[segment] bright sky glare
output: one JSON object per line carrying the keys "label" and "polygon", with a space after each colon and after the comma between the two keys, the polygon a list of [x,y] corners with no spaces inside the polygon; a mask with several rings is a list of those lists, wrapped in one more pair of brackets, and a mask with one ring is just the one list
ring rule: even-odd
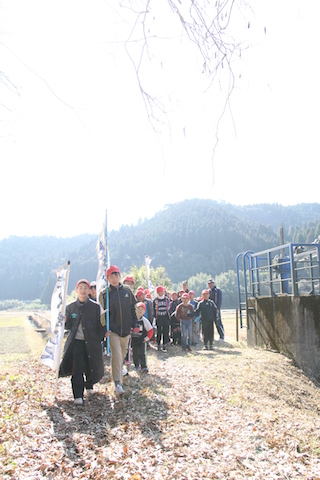
{"label": "bright sky glare", "polygon": [[[225,99],[225,74],[221,73],[220,82],[204,94],[208,83],[201,72],[201,63],[195,47],[187,43],[177,22],[165,2],[162,11],[156,11],[152,32],[164,40],[150,39],[151,62],[142,64],[141,80],[151,93],[162,98],[169,110],[163,126],[158,125],[159,132],[155,133],[148,119],[133,67],[123,45],[132,27],[132,18],[126,10],[117,8],[119,2],[72,0],[5,0],[0,4],[1,22],[1,77],[0,90],[2,179],[0,193],[0,239],[13,235],[42,235],[71,236],[83,233],[100,233],[107,209],[109,230],[152,216],[167,204],[190,198],[209,198],[238,205],[260,203],[295,204],[305,202],[319,202],[319,185],[320,165],[318,136],[320,103],[318,58],[320,5],[317,0],[251,1],[250,29],[246,29],[246,41],[252,45],[235,65],[236,85],[228,107],[220,123],[219,141],[212,161],[212,151],[215,141],[215,127]],[[135,42],[128,46],[135,57],[141,53]],[[239,32],[243,31],[243,19],[239,18]]]}

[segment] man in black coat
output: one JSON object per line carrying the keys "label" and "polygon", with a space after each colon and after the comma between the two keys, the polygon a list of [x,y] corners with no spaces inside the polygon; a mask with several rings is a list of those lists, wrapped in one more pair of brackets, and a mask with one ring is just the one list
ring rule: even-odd
{"label": "man in black coat", "polygon": [[[122,366],[127,353],[129,339],[132,329],[136,327],[137,321],[137,314],[135,306],[137,301],[131,289],[128,285],[123,285],[120,281],[120,269],[116,266],[111,264],[106,273],[109,286],[101,291],[99,295],[99,302],[105,312],[107,305],[107,293],[108,295],[109,317],[109,329],[106,333],[110,340],[111,360],[111,367],[112,375],[115,386],[114,390],[116,395],[121,395],[125,392],[122,387],[122,381],[123,371]],[[106,314],[103,312],[102,317],[105,321]]]}
{"label": "man in black coat", "polygon": [[83,402],[84,390],[86,388],[87,394],[93,392],[93,385],[98,382],[103,377],[104,373],[103,354],[101,346],[101,342],[105,336],[106,328],[101,322],[99,305],[89,298],[90,283],[86,279],[82,279],[78,281],[76,286],[77,300],[66,307],[66,319],[65,328],[70,331],[64,347],[64,352],[59,372],[60,377],[71,376],[72,389],[75,403],[80,406]]}

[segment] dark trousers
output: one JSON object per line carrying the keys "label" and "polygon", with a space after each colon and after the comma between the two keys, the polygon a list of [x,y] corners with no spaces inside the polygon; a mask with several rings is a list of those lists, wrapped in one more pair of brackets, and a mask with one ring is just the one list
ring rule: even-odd
{"label": "dark trousers", "polygon": [[167,315],[162,317],[158,316],[156,320],[157,330],[157,342],[158,346],[161,345],[161,339],[163,339],[163,345],[170,343],[169,334],[169,318]]}
{"label": "dark trousers", "polygon": [[214,336],[213,321],[210,321],[208,322],[202,323],[202,331],[204,344],[206,345],[209,343],[211,346],[213,343]]}
{"label": "dark trousers", "polygon": [[135,366],[141,366],[141,368],[145,368],[147,367],[146,360],[146,344],[147,343],[143,342],[141,344],[137,345],[132,344],[133,361]]}
{"label": "dark trousers", "polygon": [[[84,388],[89,389],[93,389],[93,384],[89,377],[89,363],[86,349],[84,341],[80,340],[75,340],[72,348],[73,370],[71,378],[72,389],[74,398],[83,398]],[[86,382],[84,379],[84,373],[86,377]]]}

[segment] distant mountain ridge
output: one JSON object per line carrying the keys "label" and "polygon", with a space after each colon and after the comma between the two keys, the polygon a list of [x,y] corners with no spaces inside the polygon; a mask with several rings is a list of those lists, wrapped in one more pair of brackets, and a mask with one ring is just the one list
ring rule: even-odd
{"label": "distant mountain ridge", "polygon": [[[144,255],[148,254],[152,259],[152,267],[164,266],[171,281],[175,283],[198,273],[207,273],[214,276],[235,268],[235,258],[239,252],[250,250],[258,251],[279,245],[279,228],[283,225],[285,242],[310,243],[320,234],[320,204],[299,204],[295,206],[284,206],[276,204],[265,204],[245,206],[238,206],[207,200],[194,199],[167,205],[165,209],[157,213],[150,219],[139,221],[137,225],[126,225],[108,234],[108,241],[111,263],[118,265],[122,272],[129,271],[131,266],[135,265],[139,267],[144,264]],[[96,250],[97,235],[85,234],[71,238],[41,237],[11,237],[0,241],[0,279],[2,287],[0,294],[0,300],[10,299],[29,300],[42,297],[46,299],[50,298],[54,282],[53,272],[67,260],[71,260],[69,290],[73,289],[78,278],[86,277],[90,280],[95,279],[98,266]]]}

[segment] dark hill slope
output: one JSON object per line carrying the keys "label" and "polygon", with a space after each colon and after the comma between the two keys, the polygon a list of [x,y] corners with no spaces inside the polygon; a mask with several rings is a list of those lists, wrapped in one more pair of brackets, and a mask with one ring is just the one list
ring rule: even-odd
{"label": "dark hill slope", "polygon": [[[175,283],[201,272],[216,275],[234,268],[236,255],[240,252],[248,250],[259,251],[279,244],[279,225],[284,227],[285,241],[312,241],[320,232],[320,204],[301,204],[296,206],[284,207],[280,205],[255,205],[242,207],[205,200],[194,199],[169,205],[149,220],[140,221],[138,225],[124,226],[117,231],[111,231],[109,235],[110,261],[120,267],[122,272],[129,271],[132,265],[140,266],[144,264],[144,254],[148,254],[153,260],[151,265],[155,268],[160,265],[165,267],[170,279]],[[43,296],[47,302],[51,295],[54,282],[53,272],[68,260],[71,260],[69,291],[73,289],[77,280],[81,277],[86,277],[90,280],[95,279],[98,265],[96,251],[97,235],[85,235],[70,238],[42,237],[11,237],[0,241],[0,300],[8,299],[31,300]]]}

